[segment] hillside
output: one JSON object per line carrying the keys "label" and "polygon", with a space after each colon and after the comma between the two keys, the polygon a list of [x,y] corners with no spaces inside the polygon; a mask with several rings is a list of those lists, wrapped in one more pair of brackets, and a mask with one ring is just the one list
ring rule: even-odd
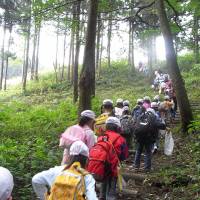
{"label": "hillside", "polygon": [[[72,89],[69,83],[65,82],[59,83],[55,83],[54,76],[51,74],[44,77],[38,82],[29,82],[26,94],[21,95],[18,87],[5,93],[1,93],[0,102],[0,128],[1,132],[0,161],[1,165],[5,166],[11,170],[15,178],[15,188],[14,193],[15,199],[25,200],[34,199],[31,184],[31,177],[36,173],[42,170],[59,164],[61,159],[62,150],[58,149],[58,143],[59,135],[69,126],[77,122],[77,105],[72,104]],[[156,180],[167,186],[169,195],[176,191],[179,195],[176,199],[182,198],[179,192],[188,190],[188,196],[198,193],[199,184],[198,169],[194,167],[198,161],[200,142],[196,141],[194,146],[190,146],[196,136],[191,135],[183,139],[178,123],[173,130],[177,142],[174,156],[171,158],[167,158],[160,155],[156,158],[158,166],[151,176]],[[151,89],[149,79],[140,74],[130,73],[126,65],[122,62],[116,62],[111,69],[104,68],[102,72],[101,77],[97,78],[96,85],[96,96],[93,100],[93,110],[99,115],[102,100],[106,98],[110,98],[114,101],[118,98],[128,99],[131,103],[131,107],[135,106],[136,99],[148,95],[152,97],[156,95]],[[194,72],[184,74],[184,76],[190,99],[196,102],[199,98],[200,93],[198,89],[200,82],[198,74]],[[173,189],[172,181],[174,181],[174,177],[181,177],[186,175],[191,172],[191,180],[196,180],[184,186],[179,185]],[[192,150],[194,156],[189,156]],[[187,157],[186,162],[181,162]]]}

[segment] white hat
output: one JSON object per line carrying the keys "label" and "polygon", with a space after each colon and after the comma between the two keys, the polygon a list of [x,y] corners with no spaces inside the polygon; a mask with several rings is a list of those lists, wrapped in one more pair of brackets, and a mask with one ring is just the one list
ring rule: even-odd
{"label": "white hat", "polygon": [[81,112],[81,116],[83,117],[87,117],[91,119],[95,120],[95,113],[93,111],[89,110],[83,110],[85,111]]}
{"label": "white hat", "polygon": [[160,99],[159,95],[156,95],[154,98],[154,100],[159,100]]}
{"label": "white hat", "polygon": [[114,124],[118,126],[119,127],[121,127],[121,124],[119,119],[115,117],[108,117],[107,121],[106,119],[106,124]]}
{"label": "white hat", "polygon": [[164,100],[169,100],[170,98],[167,94],[165,97],[164,95]]}
{"label": "white hat", "polygon": [[126,99],[123,103],[123,106],[129,106],[130,102],[127,100]]}
{"label": "white hat", "polygon": [[151,108],[158,108],[158,103],[154,102],[151,103]]}
{"label": "white hat", "polygon": [[116,103],[123,103],[123,99],[119,98],[116,100]]}
{"label": "white hat", "polygon": [[84,143],[81,141],[77,141],[75,142],[71,145],[69,154],[72,156],[75,155],[80,155],[80,154],[85,156],[88,157],[89,155],[89,150],[85,143]]}
{"label": "white hat", "polygon": [[110,99],[107,99],[103,100],[103,105],[113,105],[113,101]]}
{"label": "white hat", "polygon": [[144,99],[146,101],[151,101],[150,97],[149,96],[145,96]]}
{"label": "white hat", "polygon": [[143,99],[137,99],[137,103],[141,103],[139,102],[143,103]]}
{"label": "white hat", "polygon": [[156,115],[156,113],[154,109],[150,108],[149,108],[145,111],[150,112],[154,115]]}
{"label": "white hat", "polygon": [[128,106],[124,106],[123,109],[123,111],[129,111],[129,107]]}
{"label": "white hat", "polygon": [[14,185],[13,177],[9,170],[3,167],[0,167],[0,200],[7,200],[11,195]]}

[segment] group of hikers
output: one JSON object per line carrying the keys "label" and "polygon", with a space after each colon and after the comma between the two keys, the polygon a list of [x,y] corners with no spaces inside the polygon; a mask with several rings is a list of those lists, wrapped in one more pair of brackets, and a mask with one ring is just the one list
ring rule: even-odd
{"label": "group of hikers", "polygon": [[[167,95],[164,96],[164,101],[160,101],[160,96],[156,95],[152,100],[147,96],[137,100],[135,107],[131,109],[129,101],[118,98],[115,106],[111,99],[105,99],[102,103],[100,116],[96,117],[95,113],[91,110],[86,110],[81,112],[78,124],[69,127],[61,134],[59,146],[63,148],[63,154],[60,165],[41,172],[32,177],[32,183],[33,189],[38,199],[45,200],[62,200],[66,199],[71,200],[77,199],[100,200],[113,200],[117,199],[117,193],[116,189],[122,185],[121,174],[121,163],[129,157],[129,149],[132,149],[134,143],[136,149],[133,164],[134,171],[143,170],[145,173],[151,171],[152,167],[151,162],[152,158],[152,154],[157,152],[159,147],[160,134],[160,130],[167,130],[167,116],[171,114],[174,118],[176,112],[173,100]],[[11,200],[11,194],[13,186],[13,178],[9,171],[4,168],[0,168],[0,177],[4,176],[9,178],[0,179],[0,200]],[[144,150],[144,169],[140,167],[141,155]],[[96,187],[97,182],[99,186],[98,191]]]}
{"label": "group of hikers", "polygon": [[[166,109],[165,105],[167,105],[167,107],[170,107],[170,111],[166,116],[172,120],[176,117],[175,116],[177,109],[177,101],[175,91],[173,87],[173,84],[171,79],[170,78],[169,74],[165,73],[164,73],[160,70],[156,70],[155,73],[155,77],[153,82],[152,87],[155,91],[159,91],[159,94],[164,94],[165,96],[165,100],[168,101],[168,104],[163,104],[164,111]],[[161,104],[161,108],[162,110],[162,106]]]}
{"label": "group of hikers", "polygon": [[[151,102],[150,98],[146,96],[142,99],[138,99],[135,107],[131,110],[129,100],[117,99],[115,107],[112,100],[106,98],[102,103],[100,116],[96,117],[92,110],[86,110],[81,113],[77,124],[67,128],[65,132],[61,134],[59,147],[63,147],[63,155],[61,165],[39,173],[32,178],[32,185],[36,195],[39,199],[54,200],[66,199],[113,200],[117,199],[117,185],[120,186],[119,178],[121,162],[129,158],[129,151],[132,147],[135,140],[136,146],[136,151],[133,166],[136,172],[140,169],[140,163],[142,151],[144,150],[144,171],[148,173],[151,169],[151,162],[152,154],[158,150],[159,144],[159,130],[166,130],[166,125],[165,120],[161,118],[159,111],[159,103],[156,98]],[[96,191],[96,183],[99,183],[98,191]]]}

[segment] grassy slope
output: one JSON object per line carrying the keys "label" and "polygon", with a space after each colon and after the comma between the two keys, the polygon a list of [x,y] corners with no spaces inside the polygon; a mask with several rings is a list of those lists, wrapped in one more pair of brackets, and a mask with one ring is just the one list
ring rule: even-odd
{"label": "grassy slope", "polygon": [[[21,95],[19,90],[10,91],[7,93],[1,93],[0,104],[0,139],[0,164],[10,169],[14,175],[16,184],[15,191],[16,196],[21,198],[19,200],[30,199],[31,191],[30,183],[32,175],[39,171],[55,165],[59,164],[62,151],[57,148],[59,136],[66,128],[68,126],[75,123],[77,118],[77,106],[72,104],[72,91],[68,83],[64,82],[58,84],[54,83],[52,75],[45,77],[38,83],[31,82],[28,86],[28,90],[26,95]],[[150,89],[150,83],[144,77],[130,73],[124,65],[124,63],[114,63],[112,69],[104,69],[101,77],[97,79],[97,90],[95,99],[93,99],[93,110],[98,114],[100,110],[101,101],[106,98],[110,98],[115,101],[119,97],[130,100],[133,107],[136,99],[146,95],[155,96]],[[160,172],[164,175],[171,172],[170,171]],[[186,83],[192,77],[186,77]],[[190,88],[193,85],[189,83],[188,84]]]}

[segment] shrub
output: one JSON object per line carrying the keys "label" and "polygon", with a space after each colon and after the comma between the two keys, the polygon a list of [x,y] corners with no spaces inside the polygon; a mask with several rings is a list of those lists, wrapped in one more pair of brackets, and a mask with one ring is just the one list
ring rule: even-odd
{"label": "shrub", "polygon": [[184,72],[187,72],[191,70],[194,63],[195,63],[193,54],[185,54],[187,55],[179,56],[178,57],[178,62],[180,70]]}

